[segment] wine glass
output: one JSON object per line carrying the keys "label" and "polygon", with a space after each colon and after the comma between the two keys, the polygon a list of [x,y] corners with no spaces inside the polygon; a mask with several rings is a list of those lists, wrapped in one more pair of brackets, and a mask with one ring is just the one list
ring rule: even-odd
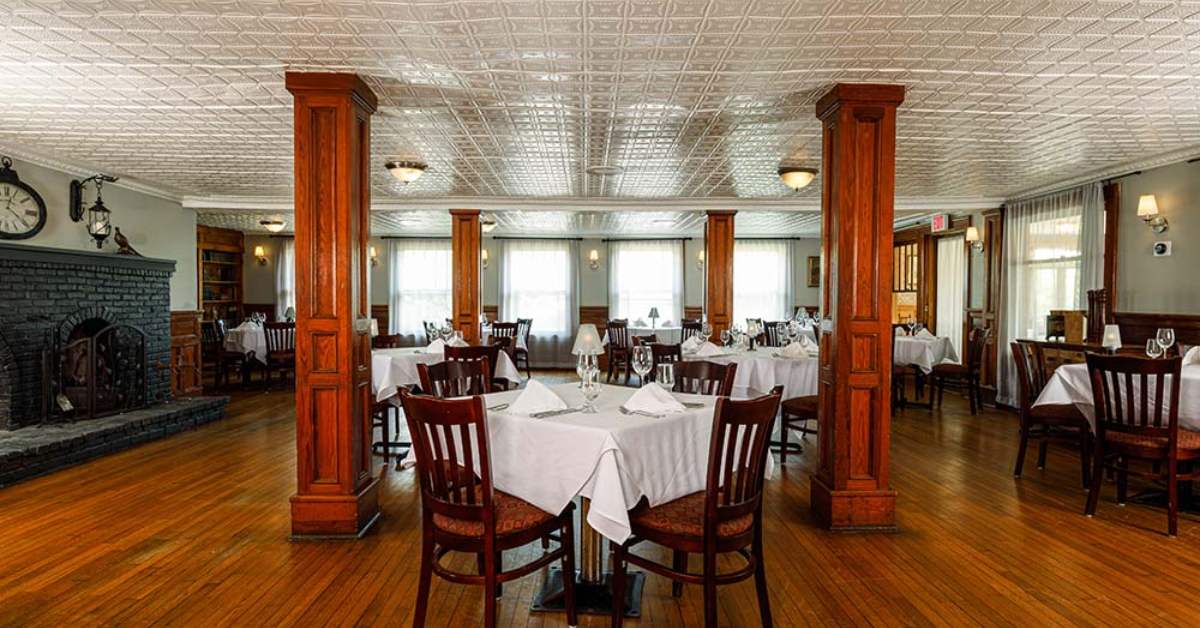
{"label": "wine glass", "polygon": [[721,341],[723,346],[729,346],[732,338],[732,331],[729,329],[723,329],[720,335]]}
{"label": "wine glass", "polygon": [[660,386],[668,390],[673,390],[674,384],[674,364],[667,362],[657,365],[656,380]]}
{"label": "wine glass", "polygon": [[644,385],[646,382],[646,375],[652,370],[653,358],[651,348],[646,345],[639,345],[633,349],[633,358],[632,362],[633,370],[638,374],[640,382]]}
{"label": "wine glass", "polygon": [[445,325],[439,328],[439,333],[441,337],[444,342],[449,342],[452,336],[453,331],[451,327],[447,325]]}
{"label": "wine glass", "polygon": [[581,382],[581,389],[585,402],[581,412],[591,414],[597,413],[594,402],[601,392],[602,386],[599,376],[599,369],[594,366],[589,366],[585,368]]}
{"label": "wine glass", "polygon": [[711,324],[706,321],[702,323],[700,333],[701,339],[705,342],[707,342],[711,336],[712,332],[712,328]]}
{"label": "wine glass", "polygon": [[1163,347],[1161,346],[1156,338],[1147,339],[1145,351],[1147,356],[1153,359],[1157,359],[1163,355],[1164,351]]}
{"label": "wine glass", "polygon": [[1175,333],[1173,328],[1159,328],[1157,331],[1155,341],[1162,347],[1164,355],[1175,342]]}
{"label": "wine glass", "polygon": [[452,341],[465,342],[463,334],[461,330],[452,330]]}

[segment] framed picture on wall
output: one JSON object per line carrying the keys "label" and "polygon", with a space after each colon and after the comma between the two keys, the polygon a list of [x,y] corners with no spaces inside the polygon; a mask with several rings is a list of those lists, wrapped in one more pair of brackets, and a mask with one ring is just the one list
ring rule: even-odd
{"label": "framed picture on wall", "polygon": [[820,260],[819,256],[809,256],[807,259],[807,287],[819,287],[820,283],[821,268],[820,267]]}

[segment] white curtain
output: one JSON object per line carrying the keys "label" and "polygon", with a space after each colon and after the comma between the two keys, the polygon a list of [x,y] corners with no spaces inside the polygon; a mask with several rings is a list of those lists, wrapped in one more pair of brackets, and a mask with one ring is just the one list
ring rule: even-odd
{"label": "white curtain", "polygon": [[609,281],[610,287],[609,318],[626,318],[633,322],[641,320],[649,324],[648,314],[652,308],[657,308],[659,314],[658,325],[679,324],[682,318],[684,304],[683,240],[631,240],[627,241],[613,241],[609,243]]}
{"label": "white curtain", "polygon": [[1004,219],[1003,320],[998,339],[998,401],[1014,406],[1017,395],[1017,376],[1008,345],[1018,339],[1045,339],[1046,317],[1051,309],[1086,309],[1086,291],[1102,287],[1103,247],[1103,203],[1100,183],[1095,183],[1058,193],[1014,203],[1007,206]]}
{"label": "white curtain", "polygon": [[963,299],[966,257],[964,236],[950,236],[937,239],[937,262],[936,331],[939,336],[949,337],[961,361],[963,357],[962,347],[964,314],[964,303]]}
{"label": "white curtain", "polygon": [[452,265],[450,239],[396,239],[391,242],[389,272],[389,333],[405,335],[404,342],[408,344],[425,344],[424,321],[437,322],[440,326],[451,313]]}
{"label": "white curtain", "polygon": [[546,367],[569,367],[575,365],[570,353],[578,320],[578,242],[563,240],[501,240],[499,318],[513,323],[519,318],[532,319],[528,346],[531,366]]}
{"label": "white curtain", "polygon": [[296,274],[295,267],[295,244],[292,238],[278,240],[280,244],[277,250],[276,257],[275,290],[276,294],[275,305],[275,320],[280,321],[286,320],[286,312],[289,307],[295,307],[296,300],[295,285]]}
{"label": "white curtain", "polygon": [[788,240],[751,239],[735,241],[733,266],[734,280],[734,295],[733,310],[734,324],[744,325],[747,318],[760,318],[765,321],[785,320],[791,317],[793,304],[792,257],[792,243]]}

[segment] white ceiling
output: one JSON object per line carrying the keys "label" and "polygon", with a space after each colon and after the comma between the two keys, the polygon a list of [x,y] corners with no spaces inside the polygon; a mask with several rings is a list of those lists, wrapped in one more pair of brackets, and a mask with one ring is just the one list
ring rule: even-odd
{"label": "white ceiling", "polygon": [[[0,8],[0,149],[34,153],[140,180],[203,208],[229,196],[284,203],[291,195],[291,98],[283,87],[284,70],[350,71],[362,74],[381,99],[373,130],[374,198],[382,204],[453,197],[584,200],[659,199],[769,199],[812,205],[820,183],[793,197],[773,174],[782,162],[819,166],[819,127],[812,102],[834,82],[890,82],[909,88],[898,122],[897,196],[963,202],[999,198],[1120,163],[1200,146],[1200,5],[1199,1],[961,0],[758,0],[587,0],[443,1],[385,2],[317,0],[6,0]],[[391,158],[421,159],[431,166],[426,176],[407,188],[391,180],[381,164]],[[626,168],[620,176],[589,176],[586,166],[611,163]]]}

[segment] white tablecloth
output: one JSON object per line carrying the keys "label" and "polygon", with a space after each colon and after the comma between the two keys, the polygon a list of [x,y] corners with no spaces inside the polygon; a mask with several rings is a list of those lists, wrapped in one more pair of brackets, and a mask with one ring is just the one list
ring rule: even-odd
{"label": "white tablecloth", "polygon": [[[705,402],[705,407],[661,418],[619,414],[618,408],[636,391],[631,387],[606,386],[596,401],[597,414],[575,413],[537,420],[500,411],[488,411],[489,443],[495,488],[524,499],[547,512],[558,513],[578,495],[592,500],[587,521],[597,532],[616,542],[623,542],[630,534],[628,512],[645,496],[652,507],[704,490],[715,398],[677,394],[678,399]],[[571,407],[582,406],[582,396],[576,384],[563,384],[552,387]],[[489,407],[514,400],[520,391],[509,391],[485,396]],[[767,477],[773,476],[774,458],[768,458]]]}
{"label": "white tablecloth", "polygon": [[818,391],[818,359],[814,357],[794,359],[782,358],[773,356],[780,350],[775,348],[761,347],[753,351],[749,351],[705,358],[689,355],[684,356],[684,360],[705,360],[722,364],[737,363],[737,369],[734,382],[733,395],[737,397],[752,397],[765,394],[778,385],[784,385],[783,399],[803,396],[816,395]]}
{"label": "white tablecloth", "polygon": [[944,362],[959,363],[959,358],[955,349],[949,338],[939,336],[928,338],[897,336],[894,343],[894,363],[900,365],[915,365],[925,373],[930,373],[933,367]]}
{"label": "white tablecloth", "polygon": [[[1086,364],[1067,364],[1056,369],[1033,406],[1052,404],[1074,404],[1088,420],[1094,431],[1095,421],[1094,404],[1091,385]],[[1179,419],[1181,428],[1200,431],[1200,365],[1184,366],[1181,373]],[[1139,380],[1135,378],[1134,382],[1135,398],[1140,404],[1141,394]],[[1153,405],[1155,398],[1155,382],[1150,380],[1149,398]]]}
{"label": "white tablecloth", "polygon": [[266,365],[267,357],[266,335],[262,326],[250,323],[244,323],[237,327],[226,331],[224,342],[224,350],[249,354],[253,352],[253,357]]}
{"label": "white tablecloth", "polygon": [[[631,327],[627,328],[631,344],[633,336],[640,336],[655,335],[659,343],[668,344],[679,344],[682,340],[682,327],[658,327],[653,329],[649,327]],[[606,331],[602,340],[603,344],[607,345],[609,341],[607,331]]]}
{"label": "white tablecloth", "polygon": [[[444,360],[444,353],[430,353],[421,348],[395,348],[393,349],[376,349],[372,351],[372,385],[377,401],[382,401],[396,395],[400,387],[419,385],[419,375],[417,367],[418,363],[433,364]],[[513,382],[521,382],[520,374],[512,360],[506,352],[500,350],[495,372],[496,377],[508,379]]]}

